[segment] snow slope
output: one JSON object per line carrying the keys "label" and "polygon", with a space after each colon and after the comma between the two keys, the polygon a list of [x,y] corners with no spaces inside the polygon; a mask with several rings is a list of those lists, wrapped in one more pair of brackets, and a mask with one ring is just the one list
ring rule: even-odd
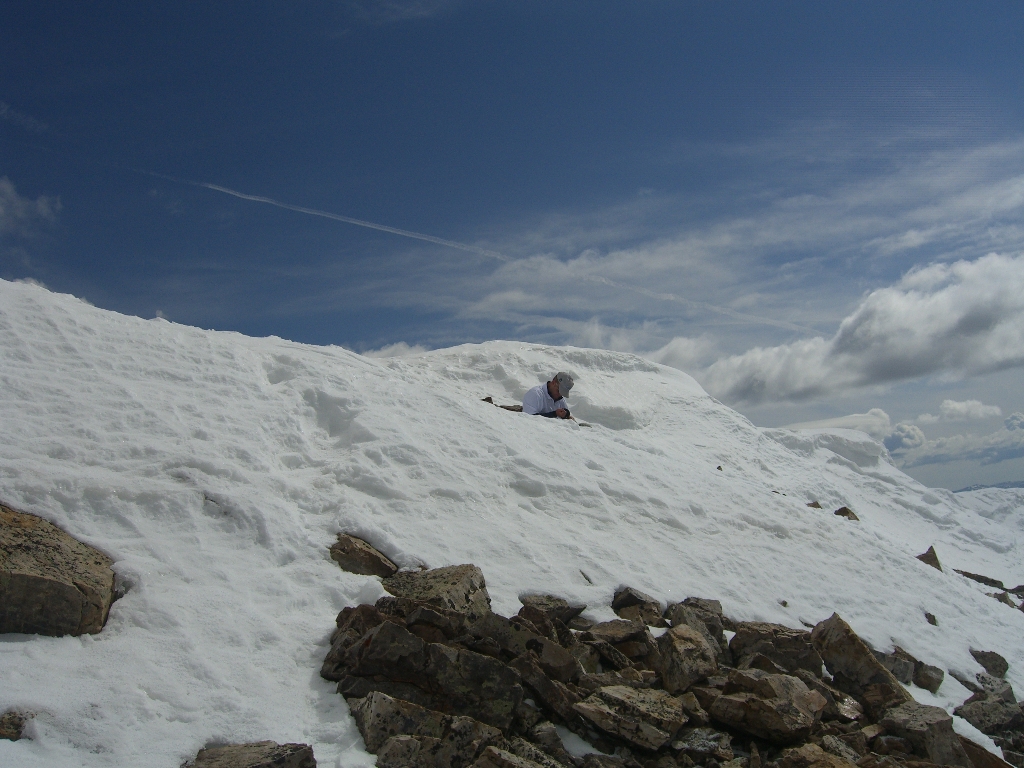
{"label": "snow slope", "polygon": [[[704,393],[690,376],[630,355],[498,341],[394,359],[370,359],[336,347],[322,348],[121,316],[33,285],[0,281],[0,501],[48,519],[111,555],[125,593],[101,634],[82,638],[0,635],[0,706],[33,710],[29,740],[0,743],[3,766],[177,766],[208,742],[267,739],[313,743],[320,766],[372,766],[342,699],[318,673],[338,610],[382,595],[379,579],[343,573],[326,551],[339,530],[362,535],[403,566],[475,563],[484,570],[496,612],[516,613],[519,593],[549,590],[589,604],[593,618],[608,618],[614,588],[627,583],[666,601],[693,595],[718,598],[733,619],[813,624],[837,611],[877,648],[898,644],[928,663],[974,675],[970,647],[998,651],[1010,660],[1009,680],[1024,694],[1024,615],[984,595],[984,588],[951,572],[954,567],[1024,584],[1020,547],[1024,508],[973,510],[970,495],[927,489],[893,467],[882,447],[859,432],[762,430]],[[569,399],[575,414],[593,427],[511,413],[480,401],[485,394],[510,403],[557,370],[568,370],[578,382]],[[913,688],[918,699],[953,707],[968,695],[949,675],[936,697]],[[913,558],[934,543],[948,572],[940,573]],[[860,523],[831,515],[841,504],[853,508]]]}

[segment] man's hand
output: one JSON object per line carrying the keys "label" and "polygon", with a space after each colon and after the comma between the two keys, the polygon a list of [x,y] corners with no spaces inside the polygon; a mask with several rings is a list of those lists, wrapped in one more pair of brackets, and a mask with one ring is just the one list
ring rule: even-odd
{"label": "man's hand", "polygon": [[567,418],[569,416],[569,412],[566,409],[560,408],[556,409],[555,413],[558,418],[563,419]]}

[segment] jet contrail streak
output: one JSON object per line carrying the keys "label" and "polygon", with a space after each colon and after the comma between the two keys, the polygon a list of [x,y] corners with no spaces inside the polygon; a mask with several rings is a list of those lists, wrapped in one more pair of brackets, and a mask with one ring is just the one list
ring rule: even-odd
{"label": "jet contrail streak", "polygon": [[370,222],[321,210],[308,208],[285,203],[267,197],[246,194],[210,183],[200,182],[192,182],[198,186],[231,195],[241,199],[268,204],[284,209],[325,218],[432,243],[454,248],[507,262],[512,261],[509,257],[499,253],[468,244]]}

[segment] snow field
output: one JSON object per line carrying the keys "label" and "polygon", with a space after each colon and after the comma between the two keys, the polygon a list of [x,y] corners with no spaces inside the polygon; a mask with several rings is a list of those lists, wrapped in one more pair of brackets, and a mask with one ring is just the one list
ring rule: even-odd
{"label": "snow field", "polygon": [[[313,743],[319,765],[372,766],[342,698],[318,674],[337,611],[384,594],[378,579],[343,573],[326,551],[339,530],[362,536],[402,566],[474,563],[483,569],[496,612],[512,615],[523,592],[553,592],[591,605],[588,615],[606,620],[613,590],[626,583],[666,601],[693,595],[720,599],[733,619],[813,624],[837,611],[867,640],[884,651],[896,643],[928,663],[972,675],[980,669],[967,649],[996,650],[1010,661],[1009,681],[1024,695],[1024,615],[985,596],[985,588],[952,572],[953,567],[997,577],[1009,586],[1024,583],[1020,546],[1024,509],[1013,494],[955,493],[925,488],[891,466],[882,446],[858,432],[763,430],[712,398],[684,373],[625,354],[504,342],[470,345],[403,358],[369,359],[337,347],[315,347],[121,316],[32,285],[0,281],[0,502],[42,516],[112,556],[125,596],[116,602],[102,634],[77,638],[0,635],[0,708],[32,709],[31,740],[0,742],[0,765],[177,766],[207,743],[264,739]],[[480,401],[486,395],[508,404],[559,369],[573,374],[572,413],[591,427],[507,412]],[[914,687],[916,698],[951,709],[969,694],[948,675],[937,697]],[[947,572],[940,573],[913,558],[934,543]],[[852,523],[830,512],[849,505],[861,519]]]}

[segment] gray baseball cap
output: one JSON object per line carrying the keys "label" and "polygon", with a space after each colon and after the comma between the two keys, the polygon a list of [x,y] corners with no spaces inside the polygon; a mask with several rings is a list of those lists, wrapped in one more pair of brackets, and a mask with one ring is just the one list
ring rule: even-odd
{"label": "gray baseball cap", "polygon": [[559,372],[554,376],[554,380],[558,383],[560,395],[564,398],[572,388],[574,384],[573,378],[568,374],[564,372]]}

